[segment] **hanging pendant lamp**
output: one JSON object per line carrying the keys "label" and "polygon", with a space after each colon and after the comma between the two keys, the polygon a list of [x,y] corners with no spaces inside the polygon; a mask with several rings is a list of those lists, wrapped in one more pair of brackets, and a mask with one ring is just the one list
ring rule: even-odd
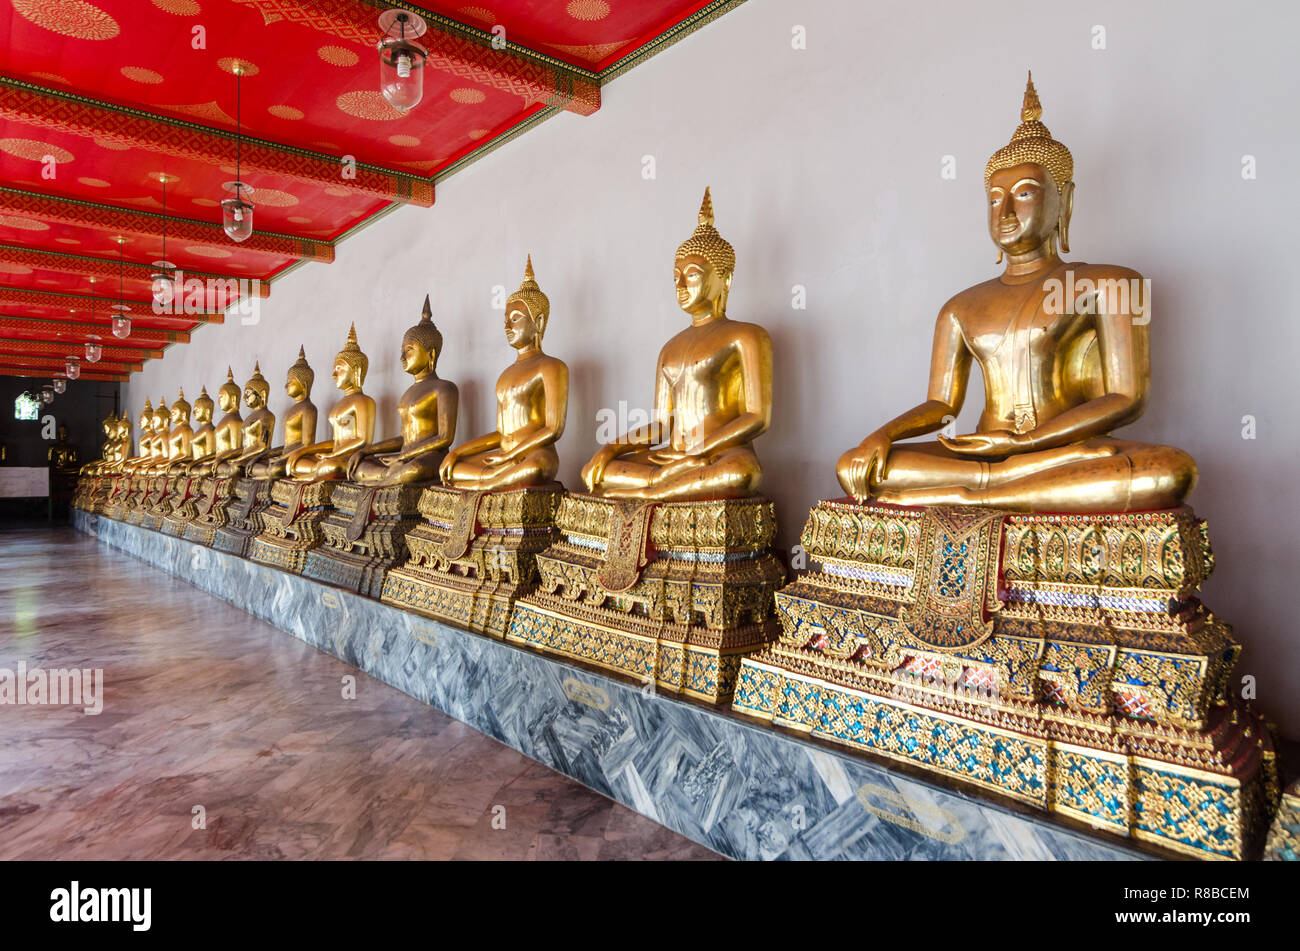
{"label": "hanging pendant lamp", "polygon": [[241,84],[244,66],[237,62],[233,67],[237,82],[236,179],[223,185],[224,189],[233,195],[221,201],[223,216],[223,230],[232,241],[242,242],[253,234],[253,218],[254,204],[247,199],[253,195],[253,189],[240,180],[242,153],[241,115],[242,111]]}

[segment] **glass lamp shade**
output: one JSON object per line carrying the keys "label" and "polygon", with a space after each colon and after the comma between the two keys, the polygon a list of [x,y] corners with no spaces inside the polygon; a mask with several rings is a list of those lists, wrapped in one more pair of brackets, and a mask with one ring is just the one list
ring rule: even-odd
{"label": "glass lamp shade", "polygon": [[423,93],[423,72],[428,52],[415,40],[427,31],[427,23],[416,14],[401,10],[388,10],[380,16],[378,23],[384,35],[377,45],[380,58],[380,89],[386,100],[395,108],[403,113],[413,108],[421,101]]}
{"label": "glass lamp shade", "polygon": [[428,54],[416,43],[396,38],[387,38],[379,44],[380,58],[380,86],[383,96],[393,107],[402,112],[406,112],[418,105],[423,95],[423,68]]}
{"label": "glass lamp shade", "polygon": [[248,199],[253,192],[252,188],[240,182],[230,182],[225,184],[226,189],[234,196],[221,201],[223,217],[223,228],[228,237],[234,242],[242,242],[252,235],[254,206]]}
{"label": "glass lamp shade", "polygon": [[92,363],[98,362],[102,355],[102,346],[97,343],[86,342],[84,346],[84,352],[86,361]]}
{"label": "glass lamp shade", "polygon": [[131,321],[129,315],[129,307],[120,304],[115,305],[111,308],[115,313],[112,319],[111,329],[114,337],[121,339],[128,337],[131,333]]}
{"label": "glass lamp shade", "polygon": [[55,393],[52,385],[45,385],[41,391],[41,401],[46,404],[52,403]]}
{"label": "glass lamp shade", "polygon": [[66,389],[66,380],[62,378],[54,378],[52,381],[52,387],[54,392],[58,394],[64,393]]}
{"label": "glass lamp shade", "polygon": [[65,366],[65,371],[68,379],[75,380],[79,378],[81,370],[79,358],[75,356],[70,356],[66,359]]}
{"label": "glass lamp shade", "polygon": [[166,308],[175,298],[175,265],[168,261],[162,260],[153,262],[153,267],[158,268],[150,276],[154,303],[160,307]]}

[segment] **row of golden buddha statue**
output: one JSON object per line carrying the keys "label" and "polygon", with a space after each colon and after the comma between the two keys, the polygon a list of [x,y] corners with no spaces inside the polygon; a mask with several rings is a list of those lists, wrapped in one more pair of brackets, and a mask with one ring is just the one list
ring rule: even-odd
{"label": "row of golden buddha statue", "polygon": [[[528,262],[524,282],[506,305],[505,334],[518,356],[496,383],[497,430],[454,447],[458,388],[435,374],[442,341],[428,308],[403,338],[402,365],[415,380],[400,399],[401,437],[374,443],[375,402],[362,391],[368,364],[352,329],[332,371],[342,396],[329,413],[331,439],[317,443],[311,372],[302,353],[288,374],[284,446],[273,447],[267,383],[256,368],[242,395],[253,412],[242,421],[232,374],[219,390],[220,422],[205,392],[194,404],[195,429],[185,399],[143,410],[141,452],[132,456],[129,420],[108,420],[104,460],[86,469],[81,507],[189,538],[535,649],[580,659],[833,741],[896,758],[1103,828],[1200,856],[1241,856],[1251,850],[1278,801],[1277,766],[1268,727],[1235,690],[1231,675],[1241,647],[1195,594],[1213,566],[1206,527],[1183,503],[1196,480],[1196,463],[1180,450],[1114,438],[1110,432],[1140,416],[1149,388],[1149,323],[1096,292],[1062,308],[1050,292],[1054,282],[1085,279],[1095,288],[1141,281],[1129,268],[1063,262],[1074,201],[1072,154],[1049,133],[1031,80],[1015,135],[987,164],[988,227],[1004,273],[952,297],[938,312],[927,400],[882,426],[841,457],[836,473],[848,497],[817,504],[802,534],[802,570],[792,582],[771,547],[777,522],[753,444],[772,421],[772,345],[765,329],[726,316],[736,253],[717,231],[707,189],[695,232],[676,251],[673,276],[679,305],[691,322],[659,352],[653,420],[601,448],[581,470],[585,493],[560,486],[555,444],[565,429],[569,370],[541,349],[550,309]],[[973,363],[982,370],[987,400],[975,434],[901,443],[940,430],[961,411]]]}

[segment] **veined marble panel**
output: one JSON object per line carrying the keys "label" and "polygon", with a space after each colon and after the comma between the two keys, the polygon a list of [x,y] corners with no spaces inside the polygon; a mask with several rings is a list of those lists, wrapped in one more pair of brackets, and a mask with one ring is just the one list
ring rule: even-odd
{"label": "veined marble panel", "polygon": [[1047,817],[1024,813],[910,777],[884,766],[706,707],[394,608],[382,603],[235,556],[77,510],[73,523],[102,542],[176,575],[462,721],[484,733],[716,851],[739,859],[1007,859],[1084,860],[1143,858],[1145,854]]}

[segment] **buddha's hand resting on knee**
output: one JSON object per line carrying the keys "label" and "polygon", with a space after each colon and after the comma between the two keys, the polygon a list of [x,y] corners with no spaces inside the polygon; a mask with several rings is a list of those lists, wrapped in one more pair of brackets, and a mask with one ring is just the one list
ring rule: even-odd
{"label": "buddha's hand resting on knee", "polygon": [[837,475],[843,489],[860,502],[870,494],[872,483],[884,478],[885,467],[893,441],[879,430],[864,439],[857,447],[846,452],[841,458],[837,466]]}

